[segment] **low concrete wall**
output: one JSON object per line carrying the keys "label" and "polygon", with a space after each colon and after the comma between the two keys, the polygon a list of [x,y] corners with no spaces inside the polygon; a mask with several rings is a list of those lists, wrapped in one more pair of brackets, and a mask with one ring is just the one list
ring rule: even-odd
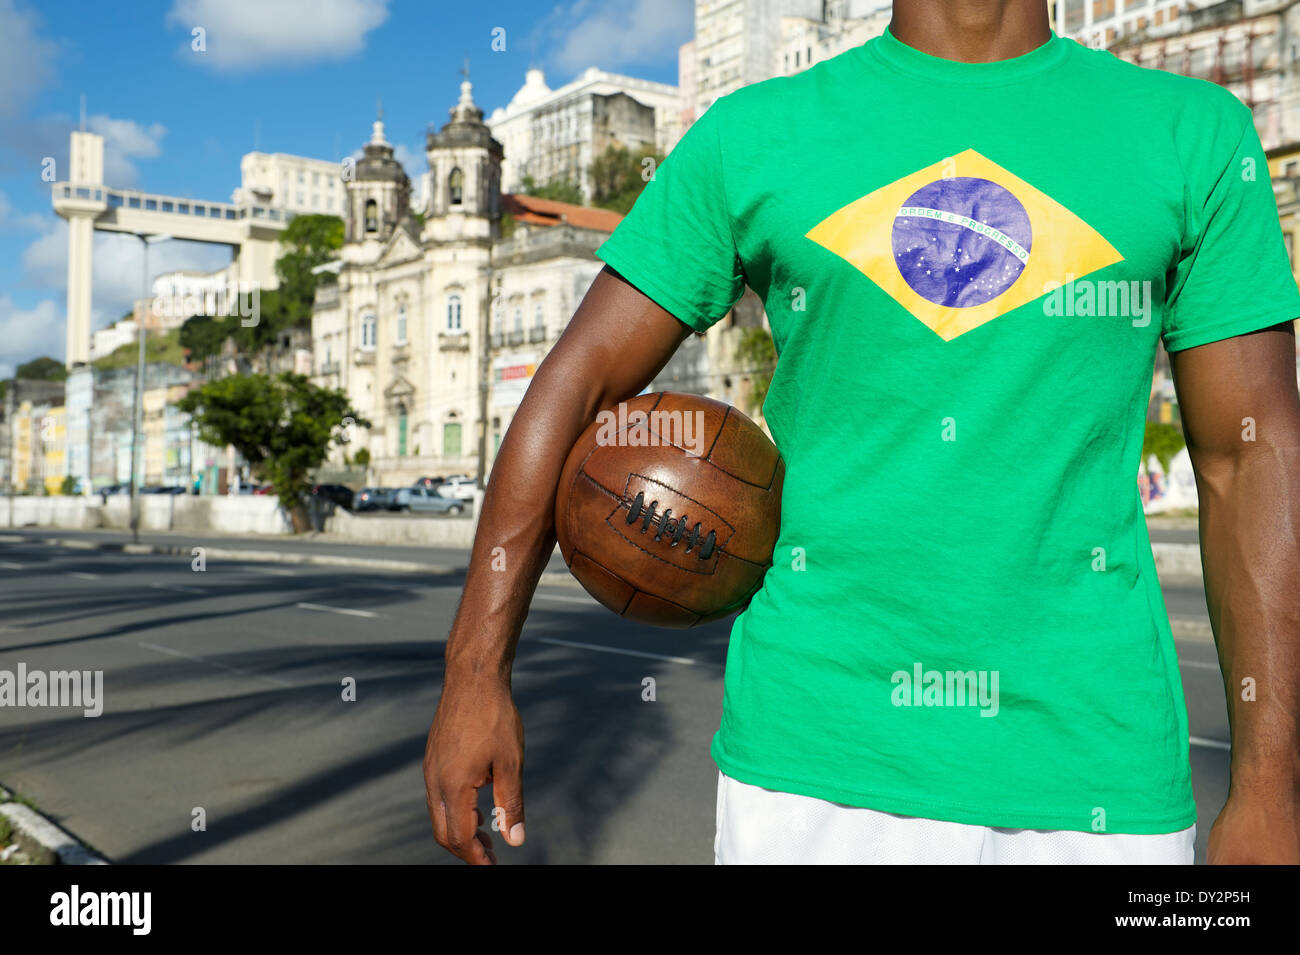
{"label": "low concrete wall", "polygon": [[426,517],[414,515],[376,516],[355,516],[343,510],[338,510],[325,521],[325,533],[351,542],[379,544],[403,544],[468,548],[472,543],[477,521],[467,517]]}
{"label": "low concrete wall", "polygon": [[[141,530],[268,536],[291,535],[291,522],[273,496],[253,495],[196,497],[188,495],[140,495]],[[470,517],[430,516],[406,514],[355,516],[339,508],[325,521],[324,533],[339,540],[358,543],[464,547],[471,546],[477,519]],[[113,495],[103,505],[101,497],[47,497],[23,496],[14,498],[14,527],[34,526],[70,529],[129,529],[129,496]],[[9,498],[0,495],[0,531],[9,526]],[[481,493],[466,505],[476,514],[481,504]]]}
{"label": "low concrete wall", "polygon": [[[291,525],[273,496],[226,496],[198,497],[187,495],[140,495],[141,531],[167,531],[216,532],[234,534],[281,535],[291,533]],[[130,503],[128,495],[113,495],[103,505],[101,497],[14,497],[14,527],[36,526],[72,529],[127,529],[130,525]],[[0,528],[9,527],[9,498],[0,497]]]}

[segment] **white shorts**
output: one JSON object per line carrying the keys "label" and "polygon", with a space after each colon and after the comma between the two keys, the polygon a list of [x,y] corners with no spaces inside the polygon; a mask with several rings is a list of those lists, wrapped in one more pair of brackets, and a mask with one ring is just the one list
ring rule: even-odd
{"label": "white shorts", "polygon": [[1196,826],[1168,834],[1131,834],[997,828],[898,815],[757,787],[719,773],[714,851],[716,864],[1193,864]]}

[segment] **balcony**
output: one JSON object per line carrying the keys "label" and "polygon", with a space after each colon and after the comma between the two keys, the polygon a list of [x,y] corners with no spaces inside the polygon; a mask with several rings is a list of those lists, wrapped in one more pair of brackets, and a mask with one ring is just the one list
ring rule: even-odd
{"label": "balcony", "polygon": [[465,333],[444,333],[438,335],[439,351],[468,351],[470,346],[469,339],[469,335]]}
{"label": "balcony", "polygon": [[546,329],[543,327],[534,327],[529,330],[528,339],[529,343],[536,343],[543,342],[546,338]]}
{"label": "balcony", "polygon": [[511,331],[507,337],[507,344],[511,346],[515,346],[523,344],[525,336],[524,332],[521,329],[516,331]]}
{"label": "balcony", "polygon": [[354,364],[361,366],[373,366],[375,363],[375,350],[372,348],[357,348],[354,352]]}
{"label": "balcony", "polygon": [[502,346],[504,342],[504,335],[499,332],[493,332],[490,337],[490,347],[494,348],[498,348]]}
{"label": "balcony", "polygon": [[319,285],[316,289],[315,293],[314,306],[318,309],[322,309],[336,307],[339,303],[339,289],[336,281],[331,283]]}
{"label": "balcony", "polygon": [[326,361],[320,366],[319,375],[324,376],[336,375],[340,373],[341,369],[341,364],[336,361]]}

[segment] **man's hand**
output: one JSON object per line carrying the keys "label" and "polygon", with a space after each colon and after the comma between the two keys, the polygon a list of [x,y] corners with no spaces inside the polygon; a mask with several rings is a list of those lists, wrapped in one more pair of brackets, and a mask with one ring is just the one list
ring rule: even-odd
{"label": "man's hand", "polygon": [[492,784],[494,828],[501,832],[508,845],[521,846],[525,837],[522,775],[524,752],[524,728],[508,686],[494,679],[481,684],[466,680],[448,680],[427,739],[424,767],[427,801],[437,843],[468,863],[484,865],[497,863],[491,837],[480,827],[486,823],[477,805],[477,789]]}
{"label": "man's hand", "polygon": [[1208,844],[1208,862],[1213,865],[1228,864],[1300,864],[1300,793],[1292,792],[1289,797],[1231,796],[1211,828]]}

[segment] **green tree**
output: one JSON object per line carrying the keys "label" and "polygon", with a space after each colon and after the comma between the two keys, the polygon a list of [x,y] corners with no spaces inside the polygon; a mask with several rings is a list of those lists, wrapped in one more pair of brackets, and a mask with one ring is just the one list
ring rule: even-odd
{"label": "green tree", "polygon": [[663,158],[647,147],[634,152],[622,145],[609,145],[593,162],[589,171],[592,184],[592,201],[594,205],[627,214]]}
{"label": "green tree", "polygon": [[63,381],[67,379],[67,370],[63,363],[59,362],[52,358],[43,356],[17,366],[15,373],[15,379],[32,380]]}
{"label": "green tree", "polygon": [[352,408],[344,392],[315,386],[303,375],[284,373],[274,376],[254,374],[229,376],[206,384],[188,393],[176,406],[193,417],[203,441],[219,447],[230,444],[244,457],[259,480],[270,481],[282,506],[291,514],[295,531],[305,530],[308,522],[302,498],[310,489],[309,473],[324,462],[332,444],[339,443],[343,420],[350,417],[362,428],[370,423]]}
{"label": "green tree", "polygon": [[1142,452],[1142,466],[1145,471],[1149,457],[1154,455],[1159,462],[1165,474],[1169,473],[1172,461],[1186,444],[1182,431],[1172,424],[1147,420],[1145,424]]}
{"label": "green tree", "polygon": [[735,358],[742,371],[750,377],[751,383],[748,412],[754,414],[760,410],[770,387],[772,375],[777,361],[777,352],[770,333],[762,327],[750,327],[743,330],[736,348]]}
{"label": "green tree", "polygon": [[61,483],[59,494],[65,496],[75,495],[77,490],[77,479],[71,475],[66,475]]}
{"label": "green tree", "polygon": [[[325,215],[299,215],[292,220],[281,235],[280,242],[285,250],[277,260],[275,269],[279,283],[278,295],[272,303],[271,313],[279,312],[278,319],[282,327],[309,327],[316,285],[336,281],[332,273],[313,274],[313,269],[336,258],[344,240],[344,223],[340,217]],[[264,320],[267,312],[264,293],[262,312]]]}
{"label": "green tree", "polygon": [[524,176],[522,180],[522,191],[524,195],[581,205],[585,201],[578,186],[567,179],[563,179],[540,185],[530,176]]}
{"label": "green tree", "polygon": [[[231,334],[231,323],[230,318],[218,316],[195,315],[186,320],[179,330],[179,345],[187,350],[191,361],[202,361],[212,356],[219,354],[223,343]],[[233,324],[238,327],[238,316],[232,316],[235,320]]]}

